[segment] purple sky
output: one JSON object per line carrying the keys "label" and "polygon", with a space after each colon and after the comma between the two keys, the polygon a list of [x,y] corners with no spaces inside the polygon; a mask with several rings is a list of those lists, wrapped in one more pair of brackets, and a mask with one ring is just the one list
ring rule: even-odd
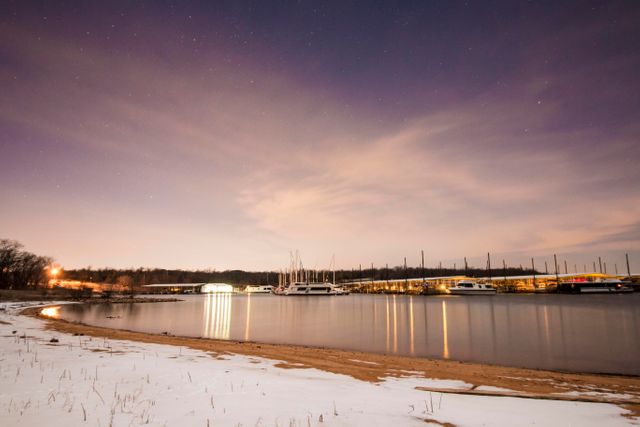
{"label": "purple sky", "polygon": [[4,2],[0,32],[0,237],[18,239],[34,252],[51,255],[67,268],[86,266],[245,269],[279,268],[288,265],[289,251],[299,249],[307,266],[327,267],[334,252],[339,267],[349,268],[362,264],[417,264],[423,248],[428,265],[459,263],[464,255],[482,267],[487,250],[513,264],[549,260],[554,251],[580,269],[600,255],[623,271],[624,253],[629,252],[635,270],[640,270],[640,9],[638,2],[459,2],[302,2],[276,6],[270,2],[101,2],[67,3]]}

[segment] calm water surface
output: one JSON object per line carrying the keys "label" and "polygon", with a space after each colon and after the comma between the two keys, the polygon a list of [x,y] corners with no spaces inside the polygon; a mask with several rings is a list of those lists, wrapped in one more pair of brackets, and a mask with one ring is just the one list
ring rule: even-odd
{"label": "calm water surface", "polygon": [[270,295],[195,295],[181,296],[185,301],[174,303],[91,305],[75,305],[63,306],[60,313],[62,318],[81,321],[87,324],[155,333],[167,332],[176,335],[222,339],[308,345],[390,354],[469,361],[502,365],[572,371],[640,374],[640,292],[630,295],[533,295],[453,296],[355,295],[331,297],[286,297]]}

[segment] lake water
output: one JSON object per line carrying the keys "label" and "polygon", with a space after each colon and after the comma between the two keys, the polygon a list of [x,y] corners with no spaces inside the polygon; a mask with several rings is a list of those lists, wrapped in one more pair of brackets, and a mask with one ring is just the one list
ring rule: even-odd
{"label": "lake water", "polygon": [[100,326],[155,333],[168,332],[175,335],[273,343],[296,344],[380,353],[476,362],[510,366],[586,372],[640,374],[640,292],[629,295],[542,295],[511,294],[491,296],[448,296],[360,295],[317,297],[289,297],[269,295],[191,295],[179,296],[185,301],[149,304],[74,305],[62,306],[60,316],[65,319]]}

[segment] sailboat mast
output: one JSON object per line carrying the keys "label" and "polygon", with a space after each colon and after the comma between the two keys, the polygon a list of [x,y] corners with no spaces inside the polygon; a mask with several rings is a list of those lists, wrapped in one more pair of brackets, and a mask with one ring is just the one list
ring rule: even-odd
{"label": "sailboat mast", "polygon": [[533,274],[533,285],[535,289],[536,287],[536,273],[534,261],[534,260],[533,256],[531,259]]}

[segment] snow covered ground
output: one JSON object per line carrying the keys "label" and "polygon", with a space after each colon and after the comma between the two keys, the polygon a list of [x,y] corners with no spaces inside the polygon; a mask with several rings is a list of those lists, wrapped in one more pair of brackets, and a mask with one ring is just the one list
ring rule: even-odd
{"label": "snow covered ground", "polygon": [[277,361],[239,355],[218,356],[180,347],[76,336],[43,330],[44,321],[17,314],[20,304],[0,303],[0,426],[133,426],[145,424],[159,426],[415,426],[451,424],[458,426],[473,425],[615,426],[620,425],[638,425],[637,421],[622,416],[626,411],[618,406],[607,404],[433,393],[416,390],[415,387],[467,388],[462,382],[429,380],[421,378],[391,378],[378,385],[314,369],[286,369],[275,367]]}

